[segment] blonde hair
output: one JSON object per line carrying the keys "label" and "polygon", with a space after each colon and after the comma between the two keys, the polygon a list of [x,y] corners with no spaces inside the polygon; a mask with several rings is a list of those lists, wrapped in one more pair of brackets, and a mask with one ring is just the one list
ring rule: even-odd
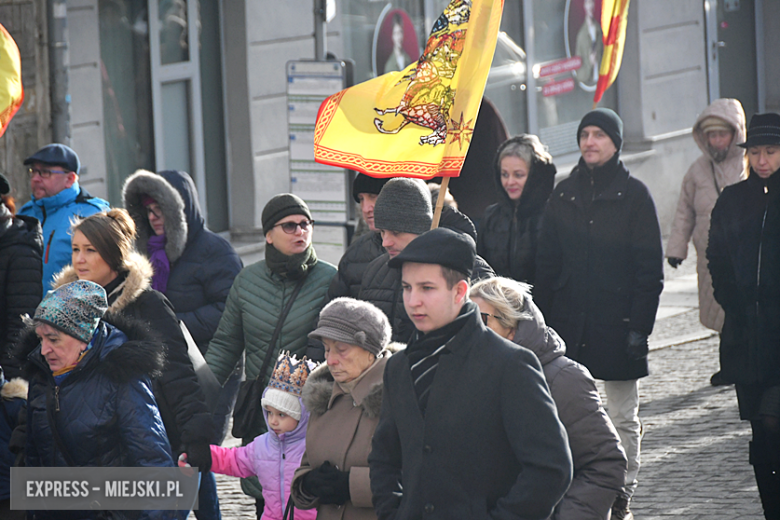
{"label": "blonde hair", "polygon": [[118,273],[127,270],[127,262],[130,254],[134,249],[134,244],[136,233],[136,226],[126,209],[116,208],[108,211],[95,214],[88,217],[75,220],[72,225],[71,232],[79,231],[85,236],[112,270]]}
{"label": "blonde hair", "polygon": [[552,163],[552,157],[547,150],[547,148],[536,135],[530,134],[521,134],[512,138],[500,147],[497,160],[498,167],[500,168],[501,162],[505,157],[511,156],[519,158],[523,160],[530,169],[536,161],[547,164]]}
{"label": "blonde hair", "polygon": [[532,319],[532,315],[528,309],[528,304],[531,300],[531,285],[504,277],[495,277],[479,281],[471,287],[469,294],[470,298],[478,297],[493,306],[497,314],[496,317],[502,326],[509,329],[516,329],[520,321]]}

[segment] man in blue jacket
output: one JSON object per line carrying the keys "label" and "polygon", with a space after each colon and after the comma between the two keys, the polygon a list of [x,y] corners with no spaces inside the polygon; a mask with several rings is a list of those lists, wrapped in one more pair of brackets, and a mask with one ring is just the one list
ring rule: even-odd
{"label": "man in blue jacket", "polygon": [[55,143],[47,145],[25,160],[23,164],[27,166],[30,180],[31,200],[18,211],[19,215],[35,217],[40,221],[42,226],[44,247],[43,266],[43,295],[51,289],[53,277],[65,266],[71,264],[71,242],[70,227],[73,216],[86,217],[110,208],[109,204],[105,200],[91,196],[78,182],[80,167],[80,162],[76,152],[67,146]]}

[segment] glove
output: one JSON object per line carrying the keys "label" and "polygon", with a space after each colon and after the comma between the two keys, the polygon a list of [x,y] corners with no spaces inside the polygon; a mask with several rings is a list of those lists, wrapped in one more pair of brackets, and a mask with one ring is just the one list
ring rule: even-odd
{"label": "glove", "polygon": [[683,259],[672,257],[668,257],[667,260],[668,264],[672,267],[676,269],[683,261]]}
{"label": "glove", "polygon": [[326,461],[319,467],[314,469],[305,475],[302,482],[303,490],[308,494],[318,497],[321,504],[328,504],[341,505],[345,503],[350,499],[349,482],[349,472],[344,472],[339,470],[328,461]]}
{"label": "glove", "polygon": [[634,330],[630,330],[628,336],[627,354],[631,360],[638,360],[647,357],[649,348],[648,341],[648,335]]}
{"label": "glove", "polygon": [[186,461],[193,467],[197,467],[200,473],[206,473],[210,471],[212,464],[211,452],[209,443],[205,441],[187,444],[185,451],[187,455]]}

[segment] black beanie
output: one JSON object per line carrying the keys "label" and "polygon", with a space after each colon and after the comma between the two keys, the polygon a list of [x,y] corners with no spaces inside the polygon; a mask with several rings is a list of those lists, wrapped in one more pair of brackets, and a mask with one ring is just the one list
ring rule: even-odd
{"label": "black beanie", "polygon": [[4,195],[9,193],[10,191],[10,184],[7,178],[1,173],[0,174],[0,195]]}
{"label": "black beanie", "polygon": [[608,108],[597,108],[587,113],[582,119],[577,130],[577,141],[579,145],[581,131],[586,127],[592,125],[601,128],[610,137],[618,151],[621,151],[623,140],[623,123],[620,117],[612,110]]}
{"label": "black beanie", "polygon": [[358,172],[353,182],[352,189],[352,194],[355,202],[360,203],[358,194],[363,193],[375,194],[378,195],[383,187],[392,177],[380,178],[375,178]]}
{"label": "black beanie", "polygon": [[264,234],[268,233],[278,221],[290,215],[301,215],[306,216],[310,221],[312,218],[309,208],[303,200],[294,194],[286,193],[274,196],[265,206],[262,212],[262,225]]}

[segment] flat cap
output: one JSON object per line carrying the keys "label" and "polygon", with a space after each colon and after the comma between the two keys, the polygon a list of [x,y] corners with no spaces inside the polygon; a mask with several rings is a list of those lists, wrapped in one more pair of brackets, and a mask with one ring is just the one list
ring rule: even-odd
{"label": "flat cap", "polygon": [[60,166],[67,171],[72,171],[78,174],[80,170],[80,162],[78,156],[74,150],[64,144],[54,143],[45,146],[26,159],[23,164],[28,165],[37,162],[55,166]]}
{"label": "flat cap", "polygon": [[476,244],[470,236],[456,232],[446,228],[437,228],[422,234],[410,242],[402,252],[388,262],[389,267],[400,267],[406,262],[437,264],[465,274],[470,278],[476,258]]}

